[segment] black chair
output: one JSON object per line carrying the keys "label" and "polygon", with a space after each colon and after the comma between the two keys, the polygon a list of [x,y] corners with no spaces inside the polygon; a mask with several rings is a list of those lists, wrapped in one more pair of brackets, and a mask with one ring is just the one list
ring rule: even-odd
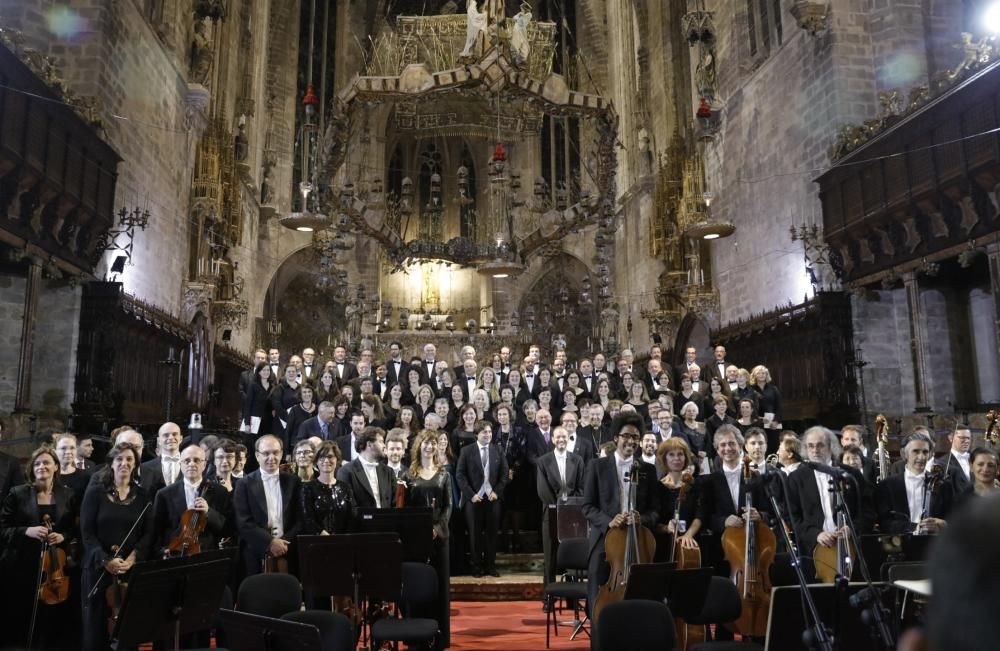
{"label": "black chair", "polygon": [[[688,624],[707,626],[711,624],[721,625],[735,620],[741,615],[742,605],[737,587],[728,578],[712,576],[705,602],[699,614],[689,616],[686,620]],[[724,651],[731,648],[732,641],[711,641],[692,646],[691,651],[697,650],[704,651]],[[734,642],[741,645],[739,649],[743,651],[752,651],[763,647],[743,642]]]}
{"label": "black chair", "polygon": [[320,651],[352,651],[354,647],[354,628],[350,620],[344,614],[323,610],[291,611],[281,617],[281,619],[315,626],[319,631],[322,644]]}
{"label": "black chair", "polygon": [[621,601],[609,604],[601,611],[596,630],[599,648],[603,650],[627,649],[631,651],[672,651],[675,647],[675,633],[673,617],[669,608],[660,602],[638,599]]}
{"label": "black chair", "polygon": [[377,620],[371,627],[372,648],[379,648],[383,642],[391,642],[398,650],[398,643],[403,642],[409,646],[422,645],[432,645],[439,633],[439,624],[436,619],[411,616],[427,609],[438,602],[438,580],[436,570],[428,564],[409,562],[403,562],[402,567],[402,583],[398,603],[402,617],[389,617]]}
{"label": "black chair", "polygon": [[556,600],[564,600],[573,606],[575,628],[570,637],[571,641],[581,630],[587,632],[583,625],[586,621],[587,582],[569,574],[576,572],[586,576],[589,553],[589,541],[585,538],[569,538],[560,542],[556,555],[556,574],[563,574],[564,580],[558,580],[545,586],[544,591],[546,618],[546,649],[550,644],[550,633],[554,627],[557,637],[559,624],[555,605]]}
{"label": "black chair", "polygon": [[237,610],[244,612],[276,619],[287,613],[300,609],[302,602],[302,590],[298,579],[292,575],[279,573],[253,575],[245,578],[239,587],[237,599]]}

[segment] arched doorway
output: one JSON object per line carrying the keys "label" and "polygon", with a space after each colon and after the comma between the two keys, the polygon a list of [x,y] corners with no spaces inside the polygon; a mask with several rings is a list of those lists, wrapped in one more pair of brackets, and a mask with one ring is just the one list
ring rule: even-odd
{"label": "arched doorway", "polygon": [[592,287],[589,269],[576,257],[563,253],[545,262],[546,270],[523,296],[518,307],[521,327],[528,334],[551,335],[552,339],[538,342],[542,347],[548,347],[547,353],[551,352],[556,337],[564,337],[567,354],[570,359],[578,359],[587,355],[598,346],[594,339],[596,317],[592,291],[586,290],[587,286]]}
{"label": "arched doorway", "polygon": [[692,312],[688,312],[683,319],[678,329],[670,363],[675,366],[683,362],[686,348],[693,346],[696,350],[699,363],[710,360],[711,356],[711,345],[709,328],[705,321]]}

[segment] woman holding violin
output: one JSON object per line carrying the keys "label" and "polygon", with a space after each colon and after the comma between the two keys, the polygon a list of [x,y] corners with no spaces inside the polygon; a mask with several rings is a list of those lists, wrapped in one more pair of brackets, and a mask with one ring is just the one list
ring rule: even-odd
{"label": "woman holding violin", "polygon": [[660,482],[663,487],[662,496],[662,505],[659,510],[660,522],[656,528],[658,539],[668,544],[657,544],[658,557],[667,562],[672,557],[676,558],[676,545],[685,550],[699,550],[699,545],[695,538],[702,526],[699,495],[696,479],[699,465],[687,443],[681,437],[672,437],[659,444],[656,453],[657,460],[666,471]]}
{"label": "woman holding violin", "polygon": [[124,442],[113,447],[109,453],[110,471],[88,488],[81,506],[80,522],[84,553],[82,565],[83,623],[82,650],[87,651],[106,651],[109,647],[110,635],[128,574],[137,561],[144,560],[153,532],[150,496],[137,482],[139,451]]}
{"label": "woman holding violin", "polygon": [[59,481],[60,464],[52,447],[44,446],[35,450],[29,459],[28,483],[13,487],[4,502],[0,515],[0,570],[4,579],[0,610],[4,643],[48,649],[71,649],[77,646],[79,602],[71,599],[71,581],[66,568],[65,542],[72,538],[78,511],[73,492]]}

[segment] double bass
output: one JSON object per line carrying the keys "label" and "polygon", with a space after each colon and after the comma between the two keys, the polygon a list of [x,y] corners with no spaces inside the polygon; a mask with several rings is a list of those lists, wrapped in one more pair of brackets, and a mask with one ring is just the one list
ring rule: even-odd
{"label": "double bass", "polygon": [[745,637],[764,637],[766,633],[771,589],[769,570],[776,552],[776,537],[765,523],[753,520],[749,515],[754,507],[750,485],[759,475],[755,465],[746,454],[744,458],[743,479],[747,489],[744,506],[746,514],[744,526],[727,528],[722,536],[722,544],[725,557],[731,568],[731,579],[738,588],[742,605],[740,617],[726,626]]}
{"label": "double bass", "polygon": [[[694,476],[692,472],[684,471],[681,477],[681,484],[678,490],[672,521],[674,525],[668,562],[675,563],[677,570],[696,569],[701,567],[701,554],[699,548],[689,549],[683,547],[679,538],[685,533],[680,530],[680,510],[687,497],[694,483]],[[682,651],[694,645],[705,641],[705,629],[704,625],[687,624],[683,618],[675,617],[676,647]]]}
{"label": "double bass", "polygon": [[[605,536],[605,554],[610,567],[610,574],[606,583],[600,587],[593,608],[592,622],[597,622],[601,611],[606,605],[623,600],[632,565],[639,563],[649,563],[653,560],[656,544],[654,534],[648,529],[633,519],[625,527],[609,528]],[[639,463],[633,463],[630,473],[625,478],[629,486],[626,498],[625,515],[634,513],[639,473]]]}

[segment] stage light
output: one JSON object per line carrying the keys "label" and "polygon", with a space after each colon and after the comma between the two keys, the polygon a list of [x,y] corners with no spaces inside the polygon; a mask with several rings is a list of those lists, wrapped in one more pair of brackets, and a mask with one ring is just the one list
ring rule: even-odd
{"label": "stage light", "polygon": [[982,15],[982,25],[989,33],[996,34],[1000,33],[1000,2],[995,2],[986,7],[986,8]]}

